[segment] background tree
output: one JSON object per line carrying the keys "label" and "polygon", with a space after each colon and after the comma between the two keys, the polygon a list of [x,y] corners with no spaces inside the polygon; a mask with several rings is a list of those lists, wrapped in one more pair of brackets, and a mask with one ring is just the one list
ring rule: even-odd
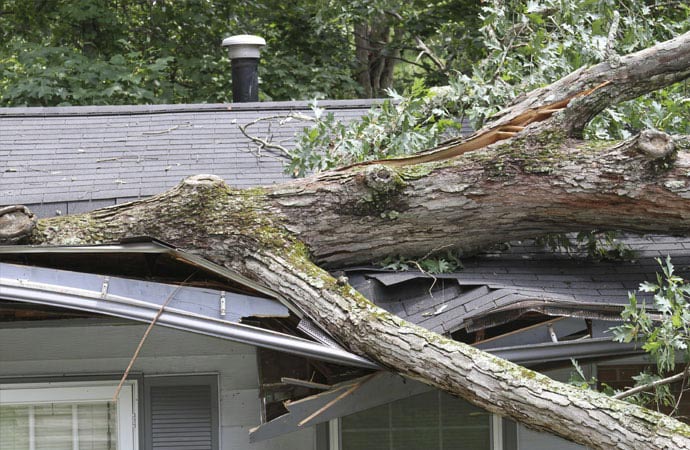
{"label": "background tree", "polygon": [[[401,91],[419,79],[427,86],[451,85],[459,97],[471,98],[473,107],[466,116],[476,125],[498,109],[503,102],[526,88],[542,85],[584,64],[596,62],[606,53],[607,35],[614,11],[620,11],[622,17],[615,45],[621,53],[633,51],[687,29],[688,7],[682,2],[644,2],[637,0],[562,2],[557,0],[480,2],[464,0],[414,0],[402,6],[389,0],[363,1],[330,0],[285,2],[259,0],[237,3],[221,1],[66,0],[4,1],[0,7],[0,71],[0,98],[3,105],[178,103],[227,101],[230,81],[227,57],[218,42],[230,34],[250,33],[264,36],[268,42],[261,71],[263,96],[273,100],[383,96],[389,87]],[[658,95],[645,106],[652,109],[671,105],[676,98]],[[616,114],[599,120],[616,122]]]}
{"label": "background tree", "polygon": [[189,2],[125,0],[49,0],[32,2],[7,0],[0,9],[0,34],[3,44],[0,50],[0,97],[4,106],[20,105],[184,103],[230,101],[230,67],[225,50],[220,47],[221,38],[234,34],[260,34],[267,39],[269,48],[264,57],[262,92],[265,98],[284,99],[323,96],[338,98],[357,96],[358,87],[351,75],[349,44],[338,26],[322,26],[313,22],[314,6],[311,2],[284,3],[270,0],[258,2],[194,1]]}

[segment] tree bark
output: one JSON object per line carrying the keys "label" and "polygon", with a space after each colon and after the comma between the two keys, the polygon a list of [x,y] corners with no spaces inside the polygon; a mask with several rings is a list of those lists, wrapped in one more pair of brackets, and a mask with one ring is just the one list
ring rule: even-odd
{"label": "tree bark", "polygon": [[145,200],[80,215],[40,220],[28,239],[33,244],[94,244],[143,235],[155,237],[224,265],[277,290],[352,351],[370,357],[386,367],[463,398],[480,407],[593,448],[690,448],[690,427],[661,414],[595,393],[569,386],[401,320],[370,303],[349,286],[338,282],[320,267],[336,267],[376,260],[391,254],[422,255],[431,249],[453,247],[470,253],[490,244],[555,231],[572,231],[602,228],[646,232],[686,233],[690,224],[690,150],[687,137],[672,138],[654,131],[623,142],[592,143],[575,139],[584,122],[606,105],[690,76],[690,34],[623,59],[617,69],[600,65],[578,72],[544,89],[530,93],[499,116],[492,126],[596,86],[596,90],[574,101],[560,113],[534,123],[514,137],[499,141],[485,148],[429,163],[391,167],[384,162],[326,173],[274,187],[234,190],[212,175],[191,177],[170,191]]}

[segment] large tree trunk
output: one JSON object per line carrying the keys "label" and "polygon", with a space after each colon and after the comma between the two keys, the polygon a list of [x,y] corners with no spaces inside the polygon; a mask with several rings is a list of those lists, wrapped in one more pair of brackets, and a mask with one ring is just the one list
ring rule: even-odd
{"label": "large tree trunk", "polygon": [[682,79],[690,75],[690,33],[677,39],[623,59],[615,69],[605,64],[579,71],[547,88],[529,94],[479,133],[491,133],[532,111],[540,111],[584,91],[560,114],[536,114],[532,124],[516,135],[496,134],[502,138],[486,148],[451,154],[446,149],[464,144],[455,142],[429,153],[437,156],[420,165],[415,157],[399,164],[377,163],[330,172],[278,186],[240,191],[232,189],[214,176],[194,176],[170,191],[153,198],[77,216],[41,220],[29,238],[34,244],[93,243],[116,241],[129,236],[149,235],[196,253],[276,289],[350,349],[396,371],[454,394],[490,411],[507,416],[536,429],[548,431],[593,448],[690,448],[690,427],[666,416],[595,393],[574,388],[410,324],[380,309],[314,264],[331,267],[371,261],[392,254],[426,255],[431,249],[453,247],[470,252],[492,243],[549,232],[601,228],[649,232],[684,233],[690,225],[689,152],[687,141],[652,132],[621,143],[587,143],[574,138],[587,120],[606,105]]}

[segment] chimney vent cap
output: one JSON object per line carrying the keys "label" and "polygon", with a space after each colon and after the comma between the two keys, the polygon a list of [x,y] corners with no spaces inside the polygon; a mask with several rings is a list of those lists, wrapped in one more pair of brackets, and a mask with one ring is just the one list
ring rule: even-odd
{"label": "chimney vent cap", "polygon": [[229,48],[228,49],[230,59],[243,58],[259,58],[261,46],[262,47],[266,45],[266,41],[261,37],[253,35],[236,35],[224,39],[221,46]]}

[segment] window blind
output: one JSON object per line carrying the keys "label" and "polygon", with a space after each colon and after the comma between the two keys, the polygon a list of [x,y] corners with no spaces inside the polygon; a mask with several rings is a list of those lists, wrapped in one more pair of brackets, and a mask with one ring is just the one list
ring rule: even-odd
{"label": "window blind", "polygon": [[79,403],[43,403],[16,405],[0,405],[0,450],[117,450],[117,420],[116,405],[110,402],[101,402]]}

